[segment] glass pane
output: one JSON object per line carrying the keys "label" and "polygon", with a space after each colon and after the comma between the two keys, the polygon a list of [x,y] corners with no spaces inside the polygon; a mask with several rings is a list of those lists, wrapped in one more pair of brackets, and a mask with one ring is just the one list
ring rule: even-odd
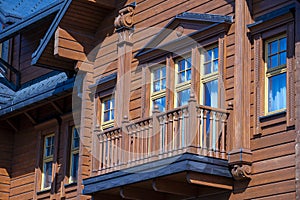
{"label": "glass pane", "polygon": [[191,57],[188,57],[186,60],[187,69],[190,69],[191,67]]}
{"label": "glass pane", "polygon": [[212,57],[212,50],[208,50],[204,55],[204,62],[208,62],[211,61]]}
{"label": "glass pane", "polygon": [[280,51],[283,51],[287,49],[287,42],[286,38],[282,38],[281,40],[280,38]]}
{"label": "glass pane", "polygon": [[214,54],[214,58],[212,59],[218,59],[218,48],[214,48],[213,50]]}
{"label": "glass pane", "polygon": [[165,111],[166,99],[165,97],[160,97],[162,98],[156,99],[153,101],[153,108],[155,105],[159,105],[158,106],[160,112],[164,112]]}
{"label": "glass pane", "polygon": [[279,63],[280,61],[279,65],[283,65],[286,64],[286,59],[287,55],[286,57],[286,52],[283,52],[279,54],[280,58],[280,59]]}
{"label": "glass pane", "polygon": [[213,107],[218,107],[218,80],[215,80],[208,82],[204,84],[204,100],[205,105]]}
{"label": "glass pane", "polygon": [[104,120],[103,121],[105,122],[111,120],[109,119],[110,117],[109,118],[110,113],[111,112],[107,111],[105,112],[104,113]]}
{"label": "glass pane", "polygon": [[274,54],[278,52],[278,41],[274,41],[270,43],[269,42],[268,48],[269,46],[268,51],[268,55]]}
{"label": "glass pane", "polygon": [[160,78],[160,69],[156,69],[155,71],[154,69],[154,80],[159,80]]}
{"label": "glass pane", "polygon": [[204,64],[204,74],[207,74],[211,73],[211,62],[208,62],[210,63]]}
{"label": "glass pane", "polygon": [[162,77],[160,78],[165,78],[166,76],[166,67],[162,67]]}
{"label": "glass pane", "polygon": [[74,127],[73,136],[73,147],[71,148],[75,149],[73,148],[78,148],[79,146],[79,136],[77,131]]}
{"label": "glass pane", "polygon": [[186,76],[187,74],[186,80],[188,80],[186,81],[191,80],[191,69],[190,69],[186,71]]}
{"label": "glass pane", "polygon": [[218,71],[218,60],[216,60],[212,63],[214,63],[213,69],[213,73],[214,72]]}
{"label": "glass pane", "polygon": [[162,89],[161,87],[162,90],[166,88],[166,79],[162,79]]}
{"label": "glass pane", "polygon": [[113,97],[111,100],[111,109],[114,109],[115,105],[115,99]]}
{"label": "glass pane", "polygon": [[110,114],[111,114],[110,120],[114,120],[114,110],[111,110]]}
{"label": "glass pane", "polygon": [[184,71],[178,74],[178,83],[186,82],[185,81],[185,71]]}
{"label": "glass pane", "polygon": [[270,57],[269,58],[268,63],[269,61],[268,68],[272,68],[278,66],[278,54],[277,54],[275,55],[274,55]]}
{"label": "glass pane", "polygon": [[268,112],[270,112],[286,108],[286,73],[283,73],[269,78],[269,82],[268,101]]}
{"label": "glass pane", "polygon": [[178,60],[178,72],[185,70],[184,60],[180,60],[179,62]]}
{"label": "glass pane", "polygon": [[78,166],[79,154],[77,153],[75,154],[73,154],[72,157],[71,173],[71,182],[73,182],[77,181],[77,176]]}
{"label": "glass pane", "polygon": [[182,106],[187,104],[190,97],[190,89],[185,89],[187,90],[180,91],[178,94],[178,106]]}
{"label": "glass pane", "polygon": [[157,81],[153,83],[153,91],[156,92],[161,90],[160,85],[160,81]]}
{"label": "glass pane", "polygon": [[43,188],[47,188],[51,186],[52,172],[52,162],[53,161],[44,163],[44,172],[43,170],[44,177],[43,184]]}
{"label": "glass pane", "polygon": [[108,110],[110,107],[110,100],[106,100],[104,103],[104,110]]}

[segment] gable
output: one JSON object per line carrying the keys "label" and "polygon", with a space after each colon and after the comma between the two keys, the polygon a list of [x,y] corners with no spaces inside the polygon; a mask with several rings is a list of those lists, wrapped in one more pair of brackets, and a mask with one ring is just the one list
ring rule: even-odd
{"label": "gable", "polygon": [[[143,57],[150,53],[157,52],[161,52],[167,50],[172,50],[172,48],[181,42],[188,42],[193,40],[197,41],[199,38],[204,37],[200,34],[207,35],[207,30],[210,30],[212,34],[218,34],[218,30],[219,31],[223,29],[225,31],[226,27],[231,24],[233,20],[231,16],[227,16],[207,14],[203,14],[186,12],[181,14],[174,17],[172,21],[168,24],[147,44],[135,55],[136,58]],[[216,27],[220,27],[217,30]]]}

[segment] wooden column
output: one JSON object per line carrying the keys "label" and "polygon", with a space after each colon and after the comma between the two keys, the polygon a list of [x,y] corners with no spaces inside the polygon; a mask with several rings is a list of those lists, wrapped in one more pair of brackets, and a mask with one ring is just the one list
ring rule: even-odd
{"label": "wooden column", "polygon": [[300,1],[294,1],[296,2],[295,23],[295,71],[295,88],[296,94],[295,101],[295,126],[297,135],[296,142],[295,152],[296,154],[296,172],[295,176],[296,184],[296,200],[300,199],[300,92],[299,94],[300,88]]}
{"label": "wooden column", "polygon": [[119,37],[118,46],[118,60],[117,83],[115,96],[116,104],[115,108],[117,113],[115,120],[117,124],[117,126],[121,126],[122,122],[124,116],[129,116],[130,89],[131,81],[131,68],[132,54],[132,50],[133,42],[132,44],[133,24],[133,19],[135,4],[130,4],[122,8],[119,12],[119,16],[115,19],[115,23],[116,31]]}
{"label": "wooden column", "polygon": [[229,163],[232,167],[232,173],[235,179],[238,180],[248,177],[248,174],[250,170],[249,165],[251,165],[251,156],[252,154],[250,150],[250,99],[250,82],[251,84],[250,75],[251,71],[250,60],[250,48],[251,48],[249,40],[247,36],[247,32],[246,25],[252,22],[248,5],[246,0],[237,0],[235,3],[235,48],[234,83],[234,104],[233,129],[231,137],[231,145],[232,149],[228,154]]}

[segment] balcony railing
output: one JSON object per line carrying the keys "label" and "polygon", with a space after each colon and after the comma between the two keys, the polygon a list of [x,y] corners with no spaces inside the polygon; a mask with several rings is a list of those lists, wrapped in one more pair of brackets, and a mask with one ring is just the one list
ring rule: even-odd
{"label": "balcony railing", "polygon": [[95,133],[99,142],[94,143],[94,160],[93,171],[101,174],[121,169],[126,168],[156,160],[188,152],[211,157],[226,159],[226,137],[227,123],[229,115],[229,111],[227,110],[209,107],[196,104],[196,101],[192,98],[186,106],[174,109],[167,112],[161,113],[156,109],[153,112],[151,117],[131,123],[125,118],[121,127],[106,130],[102,132],[96,131]]}

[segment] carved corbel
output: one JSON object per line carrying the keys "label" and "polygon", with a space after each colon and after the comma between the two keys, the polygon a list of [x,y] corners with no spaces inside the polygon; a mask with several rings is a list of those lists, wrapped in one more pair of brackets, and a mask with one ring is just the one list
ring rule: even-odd
{"label": "carved corbel", "polygon": [[132,28],[134,24],[133,22],[134,10],[136,6],[135,2],[126,6],[119,11],[119,14],[116,18],[114,22],[115,28],[118,29],[116,30],[125,28],[129,29]]}
{"label": "carved corbel", "polygon": [[248,179],[250,179],[251,170],[251,166],[247,165],[234,165],[232,169],[231,170],[232,175],[234,179],[238,181]]}

